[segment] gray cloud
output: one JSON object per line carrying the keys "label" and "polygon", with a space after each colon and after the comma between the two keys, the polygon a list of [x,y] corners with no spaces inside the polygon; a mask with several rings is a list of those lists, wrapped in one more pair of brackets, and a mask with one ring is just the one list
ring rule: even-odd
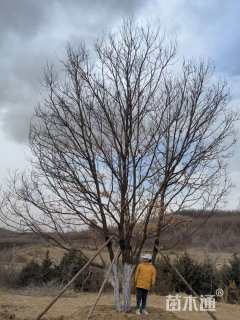
{"label": "gray cloud", "polygon": [[183,55],[191,57],[198,57],[200,56],[212,58],[216,64],[217,70],[236,75],[240,73],[240,61],[239,57],[240,45],[239,18],[240,6],[240,2],[236,0],[221,1],[217,0],[169,0],[167,1],[153,1],[149,8],[148,14],[157,17],[165,30],[176,35],[177,35],[180,51]]}
{"label": "gray cloud", "polygon": [[[169,34],[177,37],[180,55],[188,57],[210,57],[215,61],[217,70],[221,75],[229,81],[233,100],[232,104],[236,109],[240,110],[240,61],[239,57],[240,45],[239,19],[240,5],[239,0],[220,1],[216,0],[109,0],[47,0],[43,1],[29,0],[1,0],[0,5],[0,134],[1,152],[6,153],[8,159],[12,158],[21,159],[20,153],[25,147],[24,145],[20,148],[18,143],[25,143],[27,139],[30,119],[34,108],[40,98],[41,88],[40,84],[44,67],[47,61],[54,62],[63,57],[67,41],[76,44],[83,40],[91,42],[104,31],[111,29],[124,17],[133,15],[143,20],[160,22],[163,28]],[[232,160],[230,170],[234,181],[239,189],[239,165],[240,150],[239,143],[235,156]],[[230,207],[234,207],[238,197],[237,187],[230,197]],[[2,176],[7,164],[14,162],[2,160],[0,176]],[[9,166],[18,165],[18,160]]]}
{"label": "gray cloud", "polygon": [[21,0],[22,1],[14,0],[7,1],[0,1],[0,28],[1,42],[4,37],[8,37],[12,33],[21,35],[21,37],[27,37],[37,31],[44,21],[45,12],[47,8],[43,6],[41,1],[37,1]]}
{"label": "gray cloud", "polygon": [[218,0],[211,1],[196,1],[194,2],[190,1],[190,5],[185,5],[186,13],[188,17],[187,21],[190,21],[191,25],[195,27],[196,34],[195,35],[197,40],[200,35],[200,41],[201,41],[207,52],[215,61],[217,69],[235,75],[240,73],[240,62],[239,58],[240,48],[239,15],[240,9],[240,2],[237,0],[221,1],[221,6]]}
{"label": "gray cloud", "polygon": [[60,0],[51,1],[19,0],[0,1],[0,52],[1,56],[0,65],[1,72],[0,77],[0,110],[3,110],[2,114],[2,129],[9,138],[14,139],[19,142],[23,142],[27,140],[29,122],[34,107],[38,101],[43,69],[47,61],[53,62],[62,57],[67,41],[69,41],[77,43],[84,39],[89,42],[97,37],[101,31],[107,29],[122,17],[136,13],[142,6],[142,1],[138,1],[96,0],[91,2],[87,1],[72,0],[68,1]]}
{"label": "gray cloud", "polygon": [[237,30],[238,14],[240,7],[239,1],[235,0],[224,2],[219,6],[219,0],[206,1],[194,0],[149,1],[146,5],[143,0],[124,1],[110,0],[95,0],[91,1],[75,0],[36,1],[32,0],[10,0],[0,2],[0,50],[1,55],[0,66],[1,70],[0,79],[0,109],[4,110],[2,129],[10,137],[19,141],[25,141],[27,137],[29,120],[39,97],[40,85],[43,69],[47,61],[55,61],[63,56],[64,49],[67,41],[77,43],[84,39],[90,42],[102,32],[117,23],[121,18],[133,14],[137,17],[141,15],[143,19],[159,18],[164,28],[178,37],[180,53],[188,57],[204,56],[214,58],[218,70],[227,74],[237,76],[240,72],[240,61],[238,57],[240,34]]}

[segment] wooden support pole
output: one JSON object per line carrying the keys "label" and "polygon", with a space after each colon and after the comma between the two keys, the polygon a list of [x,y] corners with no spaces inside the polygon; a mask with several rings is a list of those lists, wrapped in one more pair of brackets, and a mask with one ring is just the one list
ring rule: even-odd
{"label": "wooden support pole", "polygon": [[[197,299],[200,303],[201,299],[200,297],[196,292],[190,285],[182,275],[177,269],[177,268],[170,263],[168,258],[160,251],[159,252],[159,253],[167,264],[170,266],[183,282],[193,294]],[[215,316],[213,312],[206,310],[206,311],[211,318],[211,319],[216,320],[218,320],[216,316]]]}
{"label": "wooden support pole", "polygon": [[92,258],[89,259],[86,263],[74,276],[64,287],[60,292],[46,307],[37,317],[36,320],[40,320],[43,316],[56,302],[70,286],[78,277],[91,263],[96,257],[109,243],[113,238],[113,236],[112,236],[99,248]]}
{"label": "wooden support pole", "polygon": [[120,249],[119,247],[115,254],[113,259],[108,269],[104,280],[99,291],[96,299],[95,302],[91,308],[88,314],[87,320],[89,320],[91,317],[93,313],[100,298],[106,283],[109,278],[110,275],[112,270],[113,265],[115,262],[120,253]]}

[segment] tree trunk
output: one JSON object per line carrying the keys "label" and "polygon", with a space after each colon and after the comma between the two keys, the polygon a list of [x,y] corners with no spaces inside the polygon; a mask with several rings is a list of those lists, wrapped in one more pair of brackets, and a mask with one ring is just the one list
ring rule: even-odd
{"label": "tree trunk", "polygon": [[164,217],[165,211],[166,210],[164,200],[165,194],[165,190],[163,190],[161,196],[160,204],[160,208],[159,212],[157,228],[156,233],[156,238],[155,238],[153,250],[152,255],[152,262],[153,264],[156,262],[156,258],[159,250],[160,239],[159,241],[161,229],[163,217]]}
{"label": "tree trunk", "polygon": [[131,309],[131,294],[132,280],[132,276],[134,268],[134,266],[130,264],[125,263],[123,266],[123,272],[122,285],[123,303],[122,308],[123,312],[129,312]]}
{"label": "tree trunk", "polygon": [[118,312],[121,312],[122,310],[121,296],[120,291],[119,278],[118,267],[116,263],[114,263],[112,268],[112,272],[111,283],[113,287],[114,291],[114,293],[115,307]]}
{"label": "tree trunk", "polygon": [[113,266],[112,271],[111,283],[113,287],[114,291],[114,293],[115,307],[118,312],[129,312],[131,308],[131,295],[132,277],[134,266],[130,264],[124,263],[122,272],[118,272],[118,267],[115,263]]}
{"label": "tree trunk", "polygon": [[159,250],[159,240],[157,237],[154,242],[154,245],[152,255],[152,263],[155,264],[157,255]]}

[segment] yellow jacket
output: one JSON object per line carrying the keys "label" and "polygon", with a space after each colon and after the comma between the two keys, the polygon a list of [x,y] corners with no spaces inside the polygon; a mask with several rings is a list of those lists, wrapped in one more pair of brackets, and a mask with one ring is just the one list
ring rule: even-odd
{"label": "yellow jacket", "polygon": [[156,270],[152,263],[147,262],[143,262],[138,265],[138,266],[135,273],[135,285],[137,288],[141,288],[149,290],[155,283],[156,277]]}

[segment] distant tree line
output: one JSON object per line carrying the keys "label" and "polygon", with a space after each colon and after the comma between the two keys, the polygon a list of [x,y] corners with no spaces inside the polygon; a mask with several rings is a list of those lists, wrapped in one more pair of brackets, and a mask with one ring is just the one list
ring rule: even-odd
{"label": "distant tree line", "polygon": [[[43,286],[50,283],[53,286],[62,286],[69,282],[72,278],[82,266],[86,263],[86,259],[82,255],[75,251],[71,250],[64,255],[61,260],[59,264],[54,263],[49,256],[49,251],[47,251],[46,255],[43,261],[39,263],[33,260],[27,264],[25,266],[21,271],[17,279],[16,284],[18,287],[37,286]],[[77,291],[95,291],[99,289],[103,280],[104,273],[97,268],[91,268],[82,273],[73,285],[73,289]]]}
{"label": "distant tree line", "polygon": [[[240,302],[240,257],[236,254],[233,255],[228,264],[223,265],[219,270],[208,258],[202,262],[198,262],[192,258],[187,252],[175,258],[171,263],[176,267],[183,276],[199,295],[204,295],[215,294],[217,288],[223,288],[227,294],[234,289],[236,298],[234,302]],[[29,262],[20,272],[16,280],[17,287],[38,286],[42,286],[49,284],[54,286],[65,285],[84,264],[85,262],[84,258],[76,251],[70,251],[64,255],[59,264],[54,264],[49,256],[49,252],[47,252],[44,260],[40,263],[33,261]],[[192,294],[179,277],[175,274],[166,261],[161,258],[156,260],[157,278],[154,290],[156,294],[166,295],[172,293],[181,293]],[[77,280],[73,286],[73,290],[78,291],[87,291],[96,292],[100,287],[104,277],[104,271],[96,268],[91,268],[91,270],[86,270]],[[227,296],[226,300],[231,302],[231,296]]]}
{"label": "distant tree line", "polygon": [[239,215],[240,217],[240,210],[212,210],[194,209],[190,209],[186,210],[182,210],[176,213],[179,215],[192,217],[196,217],[213,216],[220,216],[235,215]]}

